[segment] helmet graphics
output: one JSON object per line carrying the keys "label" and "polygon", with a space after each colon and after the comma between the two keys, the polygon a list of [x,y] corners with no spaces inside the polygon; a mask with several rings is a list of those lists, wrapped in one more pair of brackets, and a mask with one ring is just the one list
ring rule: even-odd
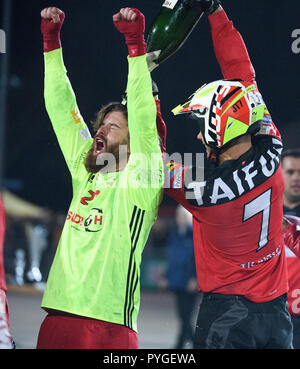
{"label": "helmet graphics", "polygon": [[259,122],[263,119],[266,106],[255,84],[250,85],[238,80],[220,80],[204,85],[195,92],[186,103],[178,106],[171,111],[175,114],[188,114],[199,122],[202,135],[206,144],[213,149],[218,149],[222,148],[228,143],[234,139],[248,133],[252,134],[258,131],[259,127]]}

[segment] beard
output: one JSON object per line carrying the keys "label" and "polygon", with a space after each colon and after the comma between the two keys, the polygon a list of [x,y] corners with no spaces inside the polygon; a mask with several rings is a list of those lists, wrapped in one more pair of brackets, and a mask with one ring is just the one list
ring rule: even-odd
{"label": "beard", "polygon": [[87,154],[84,162],[86,170],[91,173],[97,173],[99,172],[104,173],[118,171],[122,163],[127,162],[129,155],[129,150],[124,151],[120,146],[125,147],[125,145],[127,149],[128,142],[127,141],[123,143],[118,143],[108,146],[105,151],[97,155],[95,152],[94,142]]}
{"label": "beard", "polygon": [[91,173],[96,173],[101,170],[103,166],[101,165],[97,165],[97,158],[96,156],[95,158],[93,144],[92,146],[88,152],[84,162],[86,170]]}

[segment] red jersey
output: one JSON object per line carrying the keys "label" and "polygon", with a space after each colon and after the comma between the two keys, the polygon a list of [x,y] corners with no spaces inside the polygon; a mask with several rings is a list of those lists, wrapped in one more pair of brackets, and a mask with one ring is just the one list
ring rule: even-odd
{"label": "red jersey", "polygon": [[[280,163],[282,147],[280,135],[266,109],[264,118],[261,123],[261,129],[253,139],[253,147],[236,160],[229,160],[218,166],[211,164],[205,167],[203,175],[199,175],[198,168],[186,167],[172,163],[169,165],[168,178],[170,186],[165,192],[180,203],[193,214],[194,245],[199,291],[241,295],[257,303],[271,300],[287,292],[288,288],[285,251],[283,242],[282,231],[283,206],[282,202],[284,183]],[[223,11],[209,16],[215,53],[225,79],[239,79],[254,84],[255,74],[242,38]]]}
{"label": "red jersey", "polygon": [[293,210],[289,210],[288,211],[286,207],[284,213],[290,221],[292,217],[292,220],[293,225],[286,228],[284,232],[284,238],[286,250],[288,277],[289,288],[288,295],[288,305],[290,314],[300,316],[300,218],[295,216],[289,217],[289,213],[293,214]]}
{"label": "red jersey", "polygon": [[298,256],[292,251],[288,248],[286,248],[287,265],[288,271],[288,281],[289,285],[288,298],[289,314],[300,316],[300,256]]}
{"label": "red jersey", "polygon": [[4,269],[3,252],[3,248],[5,232],[5,211],[2,199],[0,194],[0,289],[6,290],[5,276]]}

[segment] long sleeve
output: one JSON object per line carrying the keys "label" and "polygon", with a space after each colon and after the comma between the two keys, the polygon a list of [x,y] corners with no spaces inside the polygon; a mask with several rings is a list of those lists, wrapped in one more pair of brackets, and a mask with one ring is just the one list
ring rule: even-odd
{"label": "long sleeve", "polygon": [[139,153],[150,154],[154,152],[160,152],[156,124],[156,107],[152,92],[152,84],[146,61],[146,55],[135,57],[128,57],[129,68],[127,88],[128,110],[128,123],[130,138],[130,153]]}
{"label": "long sleeve", "polygon": [[144,209],[156,208],[161,200],[161,196],[157,194],[162,194],[163,180],[163,165],[156,124],[156,106],[152,91],[152,83],[151,78],[146,61],[146,55],[142,55],[137,57],[128,57],[129,69],[127,88],[127,98],[128,122],[130,141],[130,155],[127,167],[130,172],[130,176],[128,178],[131,196],[134,202]]}
{"label": "long sleeve", "polygon": [[223,75],[225,79],[240,79],[244,81],[253,82],[255,79],[255,72],[252,65],[244,42],[240,34],[233,25],[232,21],[229,20],[224,10],[223,11],[210,15],[209,19],[215,54]]}
{"label": "long sleeve", "polygon": [[75,95],[72,89],[63,61],[62,49],[57,49],[50,52],[44,53],[45,71],[45,78],[44,95],[46,108],[61,149],[71,174],[74,178],[76,174],[78,167],[83,165],[83,156],[90,146],[92,141],[90,133],[80,114],[76,101]]}

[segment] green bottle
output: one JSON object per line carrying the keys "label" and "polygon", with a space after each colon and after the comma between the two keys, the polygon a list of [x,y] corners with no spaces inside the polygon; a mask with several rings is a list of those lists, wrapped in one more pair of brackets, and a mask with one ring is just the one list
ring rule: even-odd
{"label": "green bottle", "polygon": [[197,0],[165,0],[158,14],[151,25],[147,38],[147,61],[150,72],[178,50],[184,43],[203,14],[202,8]]}

